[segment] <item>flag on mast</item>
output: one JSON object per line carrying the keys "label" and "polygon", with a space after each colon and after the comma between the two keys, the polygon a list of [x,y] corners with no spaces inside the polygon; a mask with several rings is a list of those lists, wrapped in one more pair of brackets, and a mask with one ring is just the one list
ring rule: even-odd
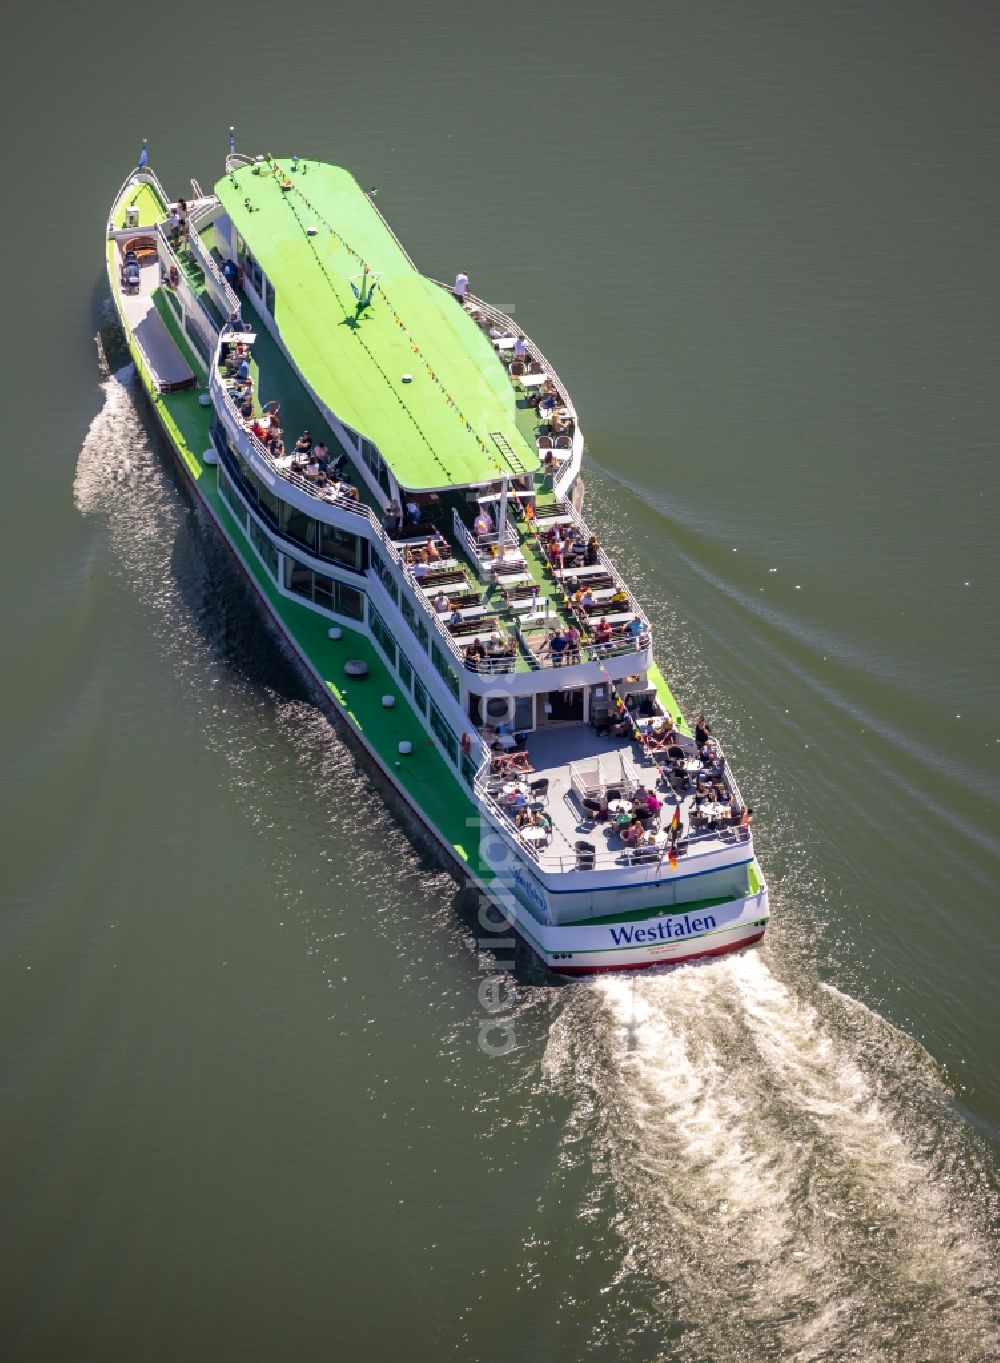
{"label": "flag on mast", "polygon": [[230,154],[234,154],[236,150],[236,139],[234,126],[230,126],[229,133],[229,150]]}
{"label": "flag on mast", "polygon": [[138,161],[138,168],[143,168],[147,166],[149,158],[148,153],[148,146],[147,139],[143,139],[142,146]]}
{"label": "flag on mast", "polygon": [[671,819],[670,826],[671,831],[675,833],[679,831],[681,822],[680,807],[679,802],[674,808],[673,814]]}

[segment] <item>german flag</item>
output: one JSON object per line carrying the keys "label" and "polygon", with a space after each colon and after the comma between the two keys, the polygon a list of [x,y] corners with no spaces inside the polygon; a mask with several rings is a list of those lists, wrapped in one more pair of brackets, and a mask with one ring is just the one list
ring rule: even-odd
{"label": "german flag", "polygon": [[681,824],[680,805],[679,802],[674,808],[673,813],[669,827],[671,831],[675,836],[680,829]]}
{"label": "german flag", "polygon": [[672,869],[677,869],[677,857],[674,845],[672,841],[668,850],[668,857],[669,863]]}

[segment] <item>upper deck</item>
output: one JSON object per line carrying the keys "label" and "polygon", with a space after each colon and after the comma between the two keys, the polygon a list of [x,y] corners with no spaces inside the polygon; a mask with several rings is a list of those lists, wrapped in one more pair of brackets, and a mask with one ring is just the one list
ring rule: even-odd
{"label": "upper deck", "polygon": [[[217,197],[270,285],[274,321],[291,358],[311,389],[331,411],[377,446],[402,487],[418,491],[488,483],[501,471],[516,476],[539,470],[539,455],[520,425],[510,381],[487,336],[445,290],[419,274],[372,203],[347,171],[317,162],[267,158],[236,169],[216,186]],[[365,272],[376,281],[370,307],[360,307],[356,291],[364,289]]]}

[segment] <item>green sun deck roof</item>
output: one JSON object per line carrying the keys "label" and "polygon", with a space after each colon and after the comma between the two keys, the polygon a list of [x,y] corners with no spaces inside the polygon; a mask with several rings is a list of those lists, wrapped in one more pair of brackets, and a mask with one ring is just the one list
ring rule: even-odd
{"label": "green sun deck roof", "polygon": [[[347,170],[310,161],[293,173],[290,161],[278,159],[275,166],[245,167],[216,184],[217,196],[276,291],[275,318],[287,350],[310,387],[337,416],[375,443],[404,489],[425,490],[491,482],[502,472],[538,471],[538,452],[518,426],[513,388],[487,337],[445,291],[416,272],[363,191]],[[351,285],[360,286],[364,263],[379,276],[371,306],[356,317],[357,301]],[[286,173],[291,189],[281,188]]]}

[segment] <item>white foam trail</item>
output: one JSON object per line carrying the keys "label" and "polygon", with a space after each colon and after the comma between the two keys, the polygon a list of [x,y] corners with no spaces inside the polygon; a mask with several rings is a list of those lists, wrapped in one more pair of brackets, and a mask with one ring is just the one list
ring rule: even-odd
{"label": "white foam trail", "polygon": [[[608,1129],[623,1192],[636,1189],[630,1269],[656,1275],[697,1341],[697,1357],[819,1359],[987,1359],[999,1341],[988,1303],[993,1284],[989,1235],[960,1178],[962,1159],[953,1136],[937,1125],[933,1136],[893,1096],[889,1074],[871,1073],[857,1051],[858,1037],[839,1035],[835,1020],[774,975],[758,951],[652,976],[601,980],[594,989],[617,1025],[607,1100],[617,1109]],[[912,1063],[914,1044],[902,1037],[899,1052]],[[919,1083],[933,1082],[931,1064],[924,1063]],[[886,1024],[869,1013],[885,1044]]]}

